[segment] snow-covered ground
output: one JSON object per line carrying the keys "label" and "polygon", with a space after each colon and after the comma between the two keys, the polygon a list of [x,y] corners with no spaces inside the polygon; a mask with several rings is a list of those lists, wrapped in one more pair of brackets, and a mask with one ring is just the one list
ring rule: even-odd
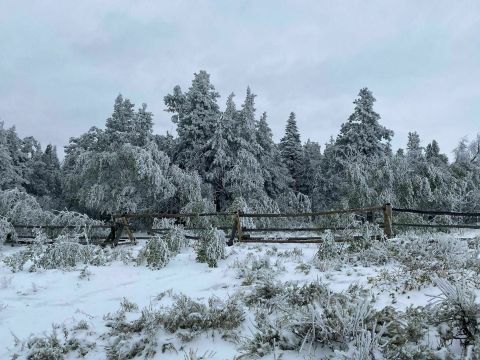
{"label": "snow-covered ground", "polygon": [[[210,268],[206,264],[197,262],[195,251],[190,247],[184,249],[162,269],[154,270],[131,263],[125,264],[118,260],[106,266],[89,266],[85,271],[83,266],[67,271],[57,269],[29,272],[25,270],[14,273],[4,263],[0,263],[0,359],[7,359],[19,349],[15,347],[15,338],[25,340],[32,334],[39,335],[50,332],[53,324],[65,324],[68,329],[82,320],[87,322],[93,338],[108,331],[104,318],[105,314],[117,311],[124,298],[138,305],[139,310],[128,315],[133,319],[140,316],[141,309],[161,303],[168,305],[170,297],[166,296],[162,301],[158,295],[169,291],[173,294],[183,294],[204,302],[213,296],[226,300],[238,293],[247,291],[253,287],[241,275],[243,265],[250,258],[269,260],[271,269],[271,279],[280,282],[296,282],[301,285],[317,281],[324,283],[334,292],[345,292],[353,283],[372,290],[375,297],[375,306],[378,310],[390,305],[402,311],[411,305],[425,306],[431,301],[431,296],[440,294],[440,290],[430,283],[418,290],[392,292],[391,286],[384,287],[380,284],[370,281],[386,271],[393,271],[395,264],[362,266],[357,263],[353,264],[315,266],[318,246],[314,244],[238,244],[226,250],[226,258],[220,261],[217,268]],[[191,349],[200,355],[210,351],[213,359],[231,359],[240,354],[236,343],[205,332],[173,351],[168,351],[160,355],[162,359],[182,358]],[[106,339],[96,339],[98,345],[86,355],[86,359],[104,359]],[[242,337],[253,336],[255,326],[252,315],[247,311],[246,319],[239,330]],[[284,351],[283,359],[304,359],[306,352]],[[21,251],[23,247],[12,248],[4,246],[1,251],[2,258]],[[137,246],[127,247],[135,254],[145,244],[141,241]],[[458,236],[474,238],[479,235],[472,232]],[[175,334],[170,334],[166,339],[175,338]],[[272,358],[278,354],[271,354],[266,358]]]}

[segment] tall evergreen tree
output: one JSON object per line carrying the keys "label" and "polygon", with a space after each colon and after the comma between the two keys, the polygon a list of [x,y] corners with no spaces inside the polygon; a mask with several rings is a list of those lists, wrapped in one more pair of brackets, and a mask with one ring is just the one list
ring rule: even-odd
{"label": "tall evergreen tree", "polygon": [[359,154],[367,156],[381,156],[391,152],[390,141],[393,135],[392,131],[379,124],[380,115],[374,111],[373,106],[376,100],[368,88],[362,88],[358,94],[358,98],[354,101],[355,107],[353,112],[346,123],[342,124],[339,135],[336,140],[336,147],[339,156],[346,157],[350,154]]}
{"label": "tall evergreen tree", "polygon": [[295,113],[292,112],[289,117],[286,127],[284,136],[280,142],[280,148],[283,159],[290,174],[294,181],[294,186],[295,190],[300,191],[300,186],[302,171],[302,156],[303,151],[299,133],[295,117]]}
{"label": "tall evergreen tree", "polygon": [[308,196],[312,198],[313,191],[320,176],[320,169],[322,158],[321,150],[320,145],[316,142],[310,141],[310,138],[303,146],[303,150],[302,154],[303,156],[300,180],[299,181],[299,191]]}
{"label": "tall evergreen tree", "polygon": [[179,138],[175,162],[184,168],[190,170],[197,170],[204,178],[206,169],[209,166],[205,162],[206,145],[209,141],[214,133],[216,123],[220,113],[217,101],[219,95],[215,90],[214,86],[210,83],[210,76],[207,72],[203,70],[195,74],[191,86],[186,94],[182,94],[180,87],[175,87],[173,94],[165,96],[164,100],[168,111],[174,113],[172,119],[177,125],[177,131]]}
{"label": "tall evergreen tree", "polygon": [[281,194],[286,191],[293,182],[293,180],[283,161],[281,153],[278,147],[274,142],[272,132],[267,122],[267,115],[265,111],[260,118],[257,125],[257,142],[261,148],[259,160],[265,182],[265,190],[269,196],[275,199]]}
{"label": "tall evergreen tree", "polygon": [[25,183],[24,174],[23,168],[18,166],[18,162],[16,163],[13,158],[16,154],[12,154],[11,143],[11,139],[9,139],[9,132],[15,132],[14,128],[9,130],[4,129],[4,123],[0,121],[0,190],[3,190],[15,188],[22,188]]}
{"label": "tall evergreen tree", "polygon": [[124,99],[120,93],[116,98],[114,106],[114,110],[111,116],[107,119],[106,124],[105,134],[107,135],[107,141],[116,142],[129,141],[133,133],[134,114],[135,114],[134,108],[134,104],[131,103],[129,99]]}
{"label": "tall evergreen tree", "polygon": [[448,158],[445,154],[441,154],[439,145],[437,141],[433,140],[430,144],[428,144],[426,148],[425,155],[427,159],[428,160],[432,162],[439,163],[448,164]]}

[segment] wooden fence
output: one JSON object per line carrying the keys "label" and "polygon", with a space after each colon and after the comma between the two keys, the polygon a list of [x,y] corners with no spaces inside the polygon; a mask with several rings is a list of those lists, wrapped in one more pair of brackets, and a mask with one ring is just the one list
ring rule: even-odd
{"label": "wooden fence", "polygon": [[[269,233],[317,233],[329,230],[337,231],[353,229],[352,227],[338,226],[320,226],[300,227],[296,226],[246,227],[244,219],[284,219],[301,218],[308,219],[311,224],[321,217],[345,214],[352,214],[359,216],[363,213],[362,220],[382,227],[384,237],[389,238],[394,237],[394,228],[476,229],[480,229],[479,221],[480,213],[474,212],[454,212],[396,208],[389,204],[381,206],[312,212],[306,213],[244,213],[239,211],[234,213],[225,212],[213,213],[128,213],[112,215],[113,222],[109,224],[88,226],[89,229],[98,228],[111,229],[106,239],[101,237],[87,239],[91,241],[99,240],[103,243],[111,243],[115,245],[124,239],[135,244],[137,239],[146,239],[150,236],[135,236],[130,221],[137,219],[163,219],[167,218],[180,220],[185,219],[197,219],[205,217],[225,218],[223,222],[231,226],[218,226],[218,228],[227,232],[230,246],[234,241],[250,243],[254,242],[265,243],[317,243],[322,241],[321,235],[294,236],[271,239],[253,235]],[[424,223],[394,222],[394,213],[410,213],[428,217],[430,222]],[[458,217],[474,219],[469,223],[439,224],[431,222],[438,216]],[[14,228],[32,229],[36,228],[53,229],[66,229],[83,228],[75,225],[24,225],[14,224]],[[169,231],[167,227],[166,228],[149,229],[149,233]],[[374,213],[380,213],[383,221],[375,221]],[[206,228],[191,226],[184,230],[202,230]],[[199,239],[199,236],[189,235],[190,239]],[[126,232],[126,238],[120,237]]]}

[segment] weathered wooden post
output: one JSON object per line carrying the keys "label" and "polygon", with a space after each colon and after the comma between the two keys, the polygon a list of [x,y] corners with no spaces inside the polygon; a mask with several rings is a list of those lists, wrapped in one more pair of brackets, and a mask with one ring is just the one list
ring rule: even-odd
{"label": "weathered wooden post", "polygon": [[388,238],[389,238],[393,237],[392,220],[392,206],[390,203],[386,203],[383,208],[384,222],[384,235]]}
{"label": "weathered wooden post", "polygon": [[136,240],[133,234],[133,233],[129,227],[129,225],[126,216],[123,216],[122,218],[123,220],[125,230],[126,229],[129,239],[132,243],[136,244]]}
{"label": "weathered wooden post", "polygon": [[240,211],[237,211],[236,214],[236,219],[237,233],[238,241],[241,242],[242,240],[242,229],[241,222]]}

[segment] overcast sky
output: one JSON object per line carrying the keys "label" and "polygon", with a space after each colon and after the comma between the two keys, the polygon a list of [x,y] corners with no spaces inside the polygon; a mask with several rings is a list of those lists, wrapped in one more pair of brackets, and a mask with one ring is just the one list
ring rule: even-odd
{"label": "overcast sky", "polygon": [[145,101],[153,112],[156,133],[175,132],[169,114],[164,111],[163,97],[178,83],[186,91],[195,72],[205,68],[211,75],[211,80],[222,96],[220,100],[222,108],[228,94],[233,91],[239,107],[248,84],[257,95],[257,114],[267,111],[276,141],[281,137],[290,111],[296,112],[302,140],[312,139],[323,144],[337,132],[353,109],[353,101],[361,87],[369,86],[377,100],[376,109],[382,117],[382,123],[395,131],[394,148],[405,146],[408,131],[416,130],[425,144],[435,138],[449,155],[460,138],[480,133],[480,1],[222,1],[28,1],[0,1],[0,118],[8,128],[14,124],[21,136],[33,135],[43,143],[57,144],[60,153],[70,137],[79,135],[93,126],[104,126],[105,119],[111,114],[115,97],[120,93],[139,105]]}

